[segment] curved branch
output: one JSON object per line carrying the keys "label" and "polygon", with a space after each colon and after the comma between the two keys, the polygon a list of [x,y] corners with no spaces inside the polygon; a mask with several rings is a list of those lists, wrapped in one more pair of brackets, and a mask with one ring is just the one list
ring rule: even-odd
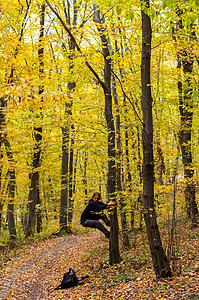
{"label": "curved branch", "polygon": [[[74,36],[71,31],[65,23],[57,11],[53,8],[48,0],[45,0],[47,4],[52,11],[57,17],[60,21],[62,25],[66,32],[67,32],[74,43],[76,48],[77,48],[78,52],[82,54],[82,52]],[[93,74],[94,76],[100,84],[104,90],[106,90],[106,86],[105,84],[100,78],[96,72],[92,67],[86,59],[85,62],[85,63],[89,69]]]}

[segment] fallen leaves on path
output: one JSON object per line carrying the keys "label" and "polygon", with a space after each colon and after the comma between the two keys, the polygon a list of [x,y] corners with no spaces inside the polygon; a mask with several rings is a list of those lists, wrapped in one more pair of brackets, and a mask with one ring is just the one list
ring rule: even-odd
{"label": "fallen leaves on path", "polygon": [[[108,266],[108,240],[103,237],[101,233],[96,230],[91,230],[86,234],[62,237],[57,237],[42,241],[35,241],[15,251],[15,253],[4,266],[1,271],[1,299],[21,300],[26,299],[35,300],[68,299],[82,300],[93,299],[105,300],[112,299],[177,299],[199,299],[199,233],[197,228],[192,230],[187,227],[186,230],[182,227],[183,235],[180,241],[175,263],[180,271],[179,274],[167,279],[156,281],[153,269],[145,232],[138,232],[135,240],[135,236],[131,243],[135,245],[128,250],[121,249],[122,262],[113,266]],[[89,278],[85,280],[83,285],[65,290],[54,290],[55,287],[61,283],[64,274],[70,267],[74,269],[79,280],[82,275],[90,274]]]}

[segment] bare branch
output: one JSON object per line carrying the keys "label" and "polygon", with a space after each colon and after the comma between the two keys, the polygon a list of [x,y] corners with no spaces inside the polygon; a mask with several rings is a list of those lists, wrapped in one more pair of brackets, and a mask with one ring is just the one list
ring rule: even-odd
{"label": "bare branch", "polygon": [[[63,20],[59,14],[52,6],[48,0],[45,0],[47,4],[52,11],[57,17],[61,23],[66,32],[67,32],[74,43],[78,51],[78,52],[82,54],[82,52],[74,36],[71,31]],[[106,90],[106,86],[105,84],[100,78],[96,72],[92,67],[86,59],[85,62],[85,63],[89,69],[93,74],[94,76],[100,84],[104,90],[105,88]]]}

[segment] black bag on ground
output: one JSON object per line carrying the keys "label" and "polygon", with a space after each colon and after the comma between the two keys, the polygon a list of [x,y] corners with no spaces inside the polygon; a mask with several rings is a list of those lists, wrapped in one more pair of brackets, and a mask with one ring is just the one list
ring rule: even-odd
{"label": "black bag on ground", "polygon": [[[65,273],[61,284],[57,287],[56,286],[55,290],[61,289],[65,289],[79,285],[83,284],[83,283],[80,279],[79,281],[75,273],[75,272],[71,267],[69,270],[69,272]],[[86,276],[82,276],[81,278],[82,280],[89,277],[87,274]]]}

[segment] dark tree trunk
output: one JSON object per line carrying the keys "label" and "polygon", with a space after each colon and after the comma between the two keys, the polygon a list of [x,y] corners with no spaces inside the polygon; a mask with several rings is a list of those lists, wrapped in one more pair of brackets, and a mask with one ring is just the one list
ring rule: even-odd
{"label": "dark tree trunk", "polygon": [[76,153],[76,158],[74,166],[73,182],[73,196],[75,194],[76,190],[76,183],[77,169],[78,155],[78,150]]}
{"label": "dark tree trunk", "polygon": [[[117,110],[116,123],[116,132],[117,140],[116,138],[117,146],[117,152],[118,150],[117,159],[118,163],[117,164],[117,183],[118,191],[119,189],[121,195],[120,198],[120,215],[121,219],[122,235],[122,239],[123,245],[125,248],[129,248],[130,246],[129,238],[128,233],[128,228],[126,214],[126,202],[125,198],[122,193],[122,189],[125,189],[124,182],[122,175],[122,166],[121,162],[122,160],[122,153],[121,132],[120,128],[121,126],[120,115],[118,99],[117,97],[116,90],[115,76],[113,76],[114,81],[113,88],[113,95],[115,102]],[[126,155],[127,165],[127,188],[130,192],[131,190],[131,177],[129,160],[128,151],[128,135],[127,122],[126,115],[124,112],[125,128],[125,142],[124,151]],[[123,106],[124,106],[126,111],[127,111],[126,106],[126,97],[127,96],[123,95]],[[122,40],[120,46],[121,56],[124,57]],[[124,71],[120,66],[120,75],[123,80],[124,75]],[[117,45],[117,41],[116,40],[115,52],[119,53],[119,49]],[[119,32],[121,35],[121,30],[119,27]],[[131,210],[132,212],[132,208],[131,206]],[[114,91],[115,88],[115,93]],[[123,183],[123,188],[122,186]]]}
{"label": "dark tree trunk", "polygon": [[[42,228],[41,202],[39,188],[39,173],[38,169],[41,163],[41,155],[42,131],[42,127],[34,128],[34,138],[35,142],[34,149],[32,169],[34,169],[30,175],[31,182],[30,187],[28,199],[28,216],[26,232],[26,237],[34,236],[35,226],[37,223],[37,232],[40,232]],[[39,69],[39,78],[40,82],[39,89],[39,96],[44,92],[44,83],[43,79],[44,73],[44,46],[43,42],[44,36],[45,9],[44,4],[40,6],[40,31],[38,51]],[[36,204],[37,206],[37,212],[36,209]]]}
{"label": "dark tree trunk", "polygon": [[[60,229],[61,231],[70,232],[69,227],[68,221],[69,201],[69,190],[70,190],[69,186],[71,186],[72,174],[70,174],[70,167],[72,163],[73,165],[73,155],[70,159],[70,154],[73,154],[72,150],[70,150],[70,142],[71,124],[68,123],[63,129],[62,127],[62,170],[61,187],[62,185],[61,191],[61,195],[60,216]],[[72,98],[69,104],[65,104],[65,115],[69,117],[70,116],[72,115]],[[70,97],[70,93],[74,90],[75,86],[75,82],[69,82],[68,85],[68,94]],[[71,64],[69,68],[72,68]],[[75,47],[75,45],[72,46]]]}
{"label": "dark tree trunk", "polygon": [[69,228],[71,231],[73,216],[74,203],[73,194],[73,166],[74,158],[73,160],[74,154],[74,139],[75,138],[71,137],[70,155],[69,170],[69,201],[68,216],[68,220]]}
{"label": "dark tree trunk", "polygon": [[60,226],[60,230],[63,231],[67,232],[68,230],[68,220],[67,216],[68,206],[68,178],[69,168],[68,164],[69,160],[69,129],[65,126],[62,130],[62,163],[61,174],[62,172],[61,179],[61,193],[60,212],[60,221],[59,219]]}
{"label": "dark tree trunk", "polygon": [[122,194],[122,189],[121,168],[121,164],[122,146],[121,142],[120,117],[119,105],[116,90],[115,78],[112,75],[112,84],[113,96],[115,103],[117,115],[116,113],[116,133],[117,139],[116,137],[116,142],[117,148],[116,146],[117,151],[116,155],[117,167],[116,179],[117,185],[117,191],[119,196],[120,214],[121,219],[122,237],[122,241],[124,248],[129,248],[130,244],[128,234],[127,222],[126,217],[126,213],[125,209],[126,205],[124,197]]}
{"label": "dark tree trunk", "polygon": [[[39,46],[38,50],[39,66],[39,77],[41,82],[39,86],[39,96],[40,94],[41,96],[44,91],[44,33],[45,13],[45,6],[43,3],[40,8],[40,29]],[[38,188],[38,194],[37,203],[38,207],[36,212],[37,222],[37,231],[38,233],[41,232],[42,228],[42,219],[41,200],[39,194],[39,177],[37,182]],[[39,133],[41,130],[41,137],[38,137],[38,140],[40,144],[42,140],[42,128],[40,127],[38,131]],[[40,161],[39,164],[40,166]]]}
{"label": "dark tree trunk", "polygon": [[1,232],[2,218],[2,211],[4,202],[2,198],[3,198],[2,195],[2,164],[0,167],[0,198],[1,196],[0,201],[0,234],[1,236]]}
{"label": "dark tree trunk", "polygon": [[9,168],[8,175],[9,180],[8,183],[8,210],[7,214],[8,218],[8,224],[10,239],[16,239],[16,229],[14,213],[14,206],[15,188],[16,184],[15,169],[15,163],[11,149],[10,142],[9,144],[8,140],[4,139],[4,143],[6,151],[6,152],[10,166]]}
{"label": "dark tree trunk", "polygon": [[[76,182],[76,178],[77,166],[78,156],[78,152],[77,154],[74,166],[74,171],[75,172],[71,172],[71,174],[73,173],[73,177],[71,181],[71,194],[69,191],[69,205],[70,209],[68,215],[68,220],[70,228],[71,228],[72,224],[73,217],[74,211],[74,202],[75,198]],[[72,161],[73,163],[73,158]]]}
{"label": "dark tree trunk", "polygon": [[[60,215],[60,230],[70,233],[71,231],[69,227],[69,222],[72,222],[72,216],[71,212],[72,206],[72,177],[74,175],[70,172],[73,172],[73,149],[70,148],[74,141],[70,141],[71,130],[72,126],[70,122],[70,121],[62,128],[62,168],[61,173],[62,171],[61,184],[61,192]],[[65,103],[65,115],[68,120],[71,120],[72,112],[73,101],[71,95],[74,90],[76,86],[76,83],[72,81],[69,81],[67,87],[67,92],[70,99],[70,103]],[[69,38],[69,70],[72,77],[74,66],[74,52],[76,45],[73,39]],[[69,2],[68,3],[68,10],[66,10],[65,1],[63,1],[65,15],[67,24],[71,27],[71,20]],[[73,15],[73,25],[75,28],[77,21],[77,5],[75,0],[73,3],[74,12]]]}
{"label": "dark tree trunk", "polygon": [[[194,180],[194,175],[192,154],[191,143],[192,132],[193,112],[193,106],[192,91],[193,93],[192,78],[191,80],[193,69],[194,57],[191,49],[183,47],[182,49],[179,49],[177,56],[178,63],[177,68],[179,69],[183,68],[184,78],[184,84],[182,83],[182,79],[180,76],[178,81],[179,101],[179,107],[181,123],[179,135],[179,140],[181,151],[184,170],[184,175],[186,184],[184,193],[187,210],[187,214],[191,221],[193,227],[197,226],[198,220],[198,211],[196,199],[196,186]],[[180,35],[184,36],[184,31],[182,19],[182,11],[177,9],[177,14],[180,19],[177,24],[176,32],[177,34],[173,36],[176,42],[179,39],[181,41],[180,45],[183,45],[184,41]],[[195,32],[191,25],[188,29],[189,40],[193,40],[195,36]]]}
{"label": "dark tree trunk", "polygon": [[163,178],[163,174],[165,174],[165,166],[163,153],[160,143],[159,139],[158,138],[157,145],[157,168],[158,184],[160,185],[164,185]]}
{"label": "dark tree trunk", "polygon": [[152,34],[150,17],[145,13],[147,7],[149,9],[149,0],[141,1],[142,11],[142,50],[141,73],[142,97],[143,126],[142,136],[143,150],[143,164],[142,168],[143,182],[143,196],[144,218],[146,226],[147,233],[153,264],[154,269],[157,277],[167,277],[171,276],[171,272],[168,260],[165,254],[162,244],[158,227],[154,203],[154,170],[153,147],[153,132],[152,109],[151,83],[150,78],[150,69],[151,47],[151,40]]}
{"label": "dark tree trunk", "polygon": [[[107,125],[108,135],[108,180],[107,184],[108,200],[116,200],[116,162],[115,139],[115,128],[112,110],[111,80],[111,61],[108,43],[107,36],[105,31],[104,20],[104,16],[100,12],[98,8],[94,4],[94,22],[96,23],[98,31],[99,32],[102,44],[102,49],[104,57],[104,82],[102,85],[104,91],[105,101],[105,116]],[[117,209],[115,206],[110,213],[111,232],[109,244],[109,263],[112,265],[121,261],[119,250],[119,240],[118,238],[119,230],[117,214]]]}
{"label": "dark tree trunk", "polygon": [[0,158],[1,162],[0,169],[0,232],[1,230],[2,212],[3,207],[4,203],[3,195],[2,180],[2,170],[3,166],[2,162],[3,154],[2,150],[3,144],[3,138],[4,136],[3,129],[5,125],[5,116],[4,111],[6,104],[5,97],[3,96],[1,97],[0,98]]}
{"label": "dark tree trunk", "polygon": [[85,150],[84,157],[84,166],[83,181],[84,188],[85,198],[85,205],[89,204],[88,203],[88,194],[87,179],[87,169],[88,155],[86,151]]}

